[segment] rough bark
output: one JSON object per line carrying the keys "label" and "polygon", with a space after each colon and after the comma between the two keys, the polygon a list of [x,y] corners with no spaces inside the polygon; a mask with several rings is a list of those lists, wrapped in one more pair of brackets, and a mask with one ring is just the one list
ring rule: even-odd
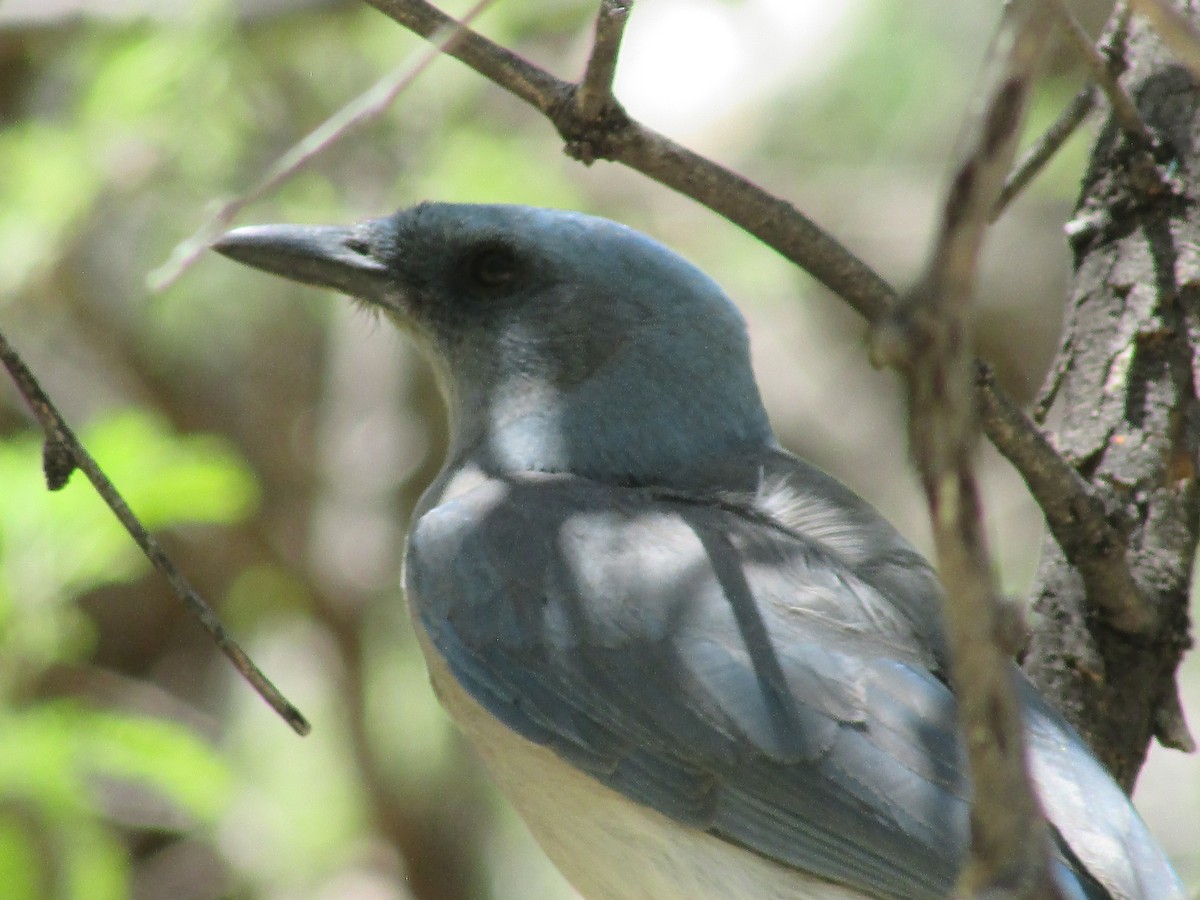
{"label": "rough bark", "polygon": [[1150,625],[1139,632],[1121,628],[1102,613],[1104,583],[1087,584],[1052,537],[1047,539],[1033,594],[1038,623],[1023,662],[1027,673],[1059,706],[1127,790],[1131,790],[1152,738],[1182,749],[1192,745],[1179,706],[1175,674],[1183,652],[1190,646],[1188,604],[1198,525],[1197,456],[1200,438],[1196,384],[1200,327],[1200,162],[1195,155],[1200,131],[1200,90],[1194,78],[1171,58],[1153,34],[1139,24],[1130,37],[1126,83],[1158,144],[1152,156],[1107,121],[1098,137],[1073,223],[1068,228],[1075,257],[1075,278],[1067,312],[1062,354],[1047,390],[1056,396],[1050,415],[1054,445],[1106,500],[1110,519],[1124,537],[1123,553],[1133,581],[1151,609]]}

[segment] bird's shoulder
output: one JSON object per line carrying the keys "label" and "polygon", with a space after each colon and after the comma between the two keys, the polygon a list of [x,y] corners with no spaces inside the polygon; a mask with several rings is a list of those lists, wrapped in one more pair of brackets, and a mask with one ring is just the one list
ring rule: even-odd
{"label": "bird's shoulder", "polygon": [[410,531],[408,575],[425,580],[470,579],[470,584],[444,585],[438,593],[445,602],[467,603],[488,589],[538,593],[530,581],[569,567],[582,601],[600,613],[604,598],[624,591],[643,613],[666,612],[671,591],[644,595],[644,585],[686,585],[698,579],[710,586],[735,572],[748,580],[754,600],[779,619],[783,630],[800,629],[835,643],[844,640],[916,661],[942,676],[947,654],[938,608],[939,584],[928,562],[868,503],[823,471],[780,450],[768,449],[715,462],[656,484],[610,484],[567,473],[530,472],[490,475],[466,468],[440,480],[426,496]]}
{"label": "bird's shoulder", "polygon": [[[427,497],[410,530],[406,578],[432,616],[492,605],[496,595],[508,598],[500,607],[544,602],[549,585],[568,594],[574,609],[610,640],[659,637],[682,607],[716,616],[729,610],[727,595],[739,583],[784,644],[807,636],[864,653],[871,647],[941,672],[944,661],[936,578],[925,560],[867,503],[821,471],[783,454],[719,470],[689,484],[610,484],[566,473],[529,472],[489,475],[469,470],[443,480]],[[514,623],[508,637],[528,636],[527,623]]]}
{"label": "bird's shoulder", "polygon": [[[928,780],[957,788],[952,699],[935,675],[939,662],[894,603],[820,542],[796,533],[759,508],[658,486],[612,486],[561,473],[523,473],[450,483],[412,528],[406,578],[410,601],[430,637],[462,682],[512,727],[571,756],[581,750],[608,766],[634,746],[664,746],[706,768],[727,768],[733,760],[761,758],[785,765],[825,756],[843,727],[872,731],[872,737]],[[913,722],[941,722],[949,749],[940,761],[912,743]]]}

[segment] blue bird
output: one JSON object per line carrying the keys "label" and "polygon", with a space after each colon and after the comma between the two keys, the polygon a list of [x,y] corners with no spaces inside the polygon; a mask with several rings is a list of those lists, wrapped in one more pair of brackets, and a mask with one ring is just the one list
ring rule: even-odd
{"label": "blue bird", "polygon": [[[435,691],[553,862],[588,900],[800,900],[804,898],[943,898],[950,892],[968,847],[970,786],[947,674],[947,648],[938,608],[939,584],[928,563],[869,504],[833,478],[779,447],[752,376],[745,324],[736,307],[707,275],[660,244],[620,224],[576,213],[518,206],[427,203],[352,227],[258,226],[234,230],[213,244],[225,256],[296,281],[337,289],[382,310],[428,350],[447,400],[452,435],[445,465],[418,505],[409,534],[404,586]],[[1069,897],[1183,900],[1183,886],[1126,797],[1063,719],[1017,674],[1024,704],[1031,768],[1053,835],[1056,879]]]}

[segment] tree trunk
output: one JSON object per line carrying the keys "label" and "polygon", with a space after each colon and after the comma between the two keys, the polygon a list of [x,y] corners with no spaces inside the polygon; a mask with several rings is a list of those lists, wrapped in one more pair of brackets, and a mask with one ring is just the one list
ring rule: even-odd
{"label": "tree trunk", "polygon": [[1077,470],[1109,500],[1110,518],[1128,538],[1123,551],[1134,581],[1153,612],[1156,622],[1145,634],[1128,634],[1107,623],[1058,544],[1048,537],[1034,588],[1034,611],[1040,618],[1023,663],[1026,671],[1080,731],[1127,791],[1131,791],[1152,737],[1173,748],[1192,749],[1180,708],[1175,674],[1183,652],[1190,646],[1188,605],[1198,526],[1197,457],[1200,435],[1196,382],[1200,336],[1200,165],[1195,152],[1200,126],[1200,91],[1194,77],[1178,64],[1146,27],[1136,22],[1126,54],[1131,67],[1124,80],[1157,141],[1156,165],[1108,120],[1098,137],[1073,223],[1067,226],[1075,256],[1075,275],[1060,357],[1045,391],[1054,400],[1049,419],[1052,441]]}

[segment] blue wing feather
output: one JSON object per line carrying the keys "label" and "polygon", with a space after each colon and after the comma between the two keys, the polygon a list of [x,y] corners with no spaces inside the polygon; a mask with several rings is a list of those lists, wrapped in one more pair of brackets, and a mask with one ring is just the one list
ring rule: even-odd
{"label": "blue wing feather", "polygon": [[[524,475],[490,481],[423,514],[412,531],[407,569],[409,596],[439,653],[468,692],[498,719],[630,798],[773,860],[885,897],[942,897],[949,890],[966,849],[969,792],[952,695],[941,678],[941,651],[925,640],[937,611],[932,575],[895,573],[913,566],[912,551],[897,537],[890,546],[901,562],[837,553],[790,528],[730,508],[554,475]],[[1058,792],[1046,809],[1063,836],[1062,872],[1082,871],[1071,889],[1088,896],[1132,897],[1182,897],[1182,891],[1127,801],[1066,725],[1029,689],[1032,751],[1041,788]],[[1085,812],[1088,797],[1102,800],[1101,815]],[[895,598],[899,585],[929,596]]]}

